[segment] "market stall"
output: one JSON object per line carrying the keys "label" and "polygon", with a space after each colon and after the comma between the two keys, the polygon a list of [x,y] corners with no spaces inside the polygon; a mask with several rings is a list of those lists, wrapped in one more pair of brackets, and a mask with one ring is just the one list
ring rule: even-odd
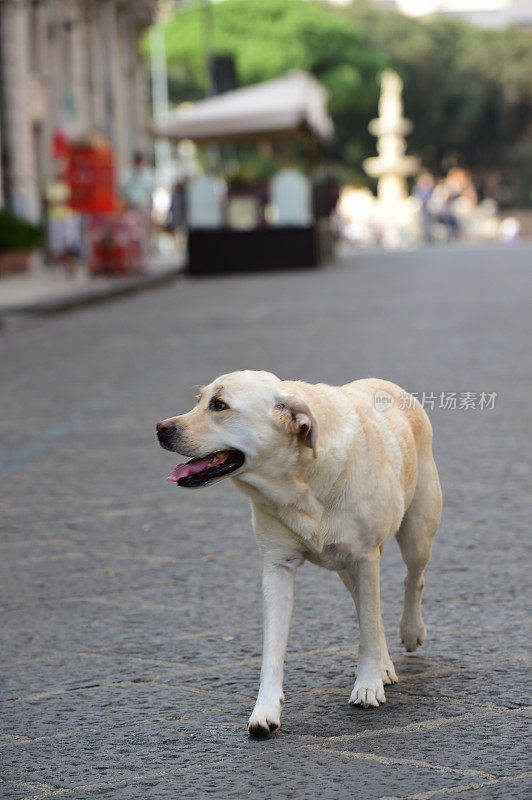
{"label": "market stall", "polygon": [[[220,171],[211,170],[189,181],[186,188],[189,269],[192,273],[273,269],[316,266],[331,257],[331,237],[327,206],[316,194],[316,188],[310,174],[319,162],[320,144],[332,135],[332,123],[326,111],[327,90],[306,72],[294,71],[274,80],[232,91],[195,103],[186,104],[152,129],[156,135],[175,140],[189,139],[198,144],[217,145],[222,154]],[[277,158],[275,171],[261,182],[229,181],[223,167],[223,148],[232,147],[233,161],[235,149],[244,144],[267,150]],[[292,156],[296,146],[298,154],[297,167]]]}

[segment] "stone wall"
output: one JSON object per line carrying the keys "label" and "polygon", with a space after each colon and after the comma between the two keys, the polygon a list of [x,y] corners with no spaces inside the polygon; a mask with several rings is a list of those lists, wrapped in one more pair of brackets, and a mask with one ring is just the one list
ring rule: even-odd
{"label": "stone wall", "polygon": [[151,0],[3,0],[0,4],[0,144],[2,155],[0,167],[0,201],[8,204],[17,212],[30,219],[40,217],[40,199],[43,186],[53,178],[55,165],[51,156],[51,143],[54,131],[61,130],[74,137],[90,135],[100,130],[115,145],[119,169],[123,171],[134,149],[145,147],[147,113],[144,68],[139,52],[139,40],[143,30],[153,18],[156,3]]}

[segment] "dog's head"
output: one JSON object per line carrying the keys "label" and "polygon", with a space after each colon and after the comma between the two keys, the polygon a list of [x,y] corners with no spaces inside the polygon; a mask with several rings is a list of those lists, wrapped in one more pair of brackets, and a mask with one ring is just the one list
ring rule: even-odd
{"label": "dog's head", "polygon": [[184,487],[196,488],[208,485],[227,476],[263,469],[277,468],[281,476],[286,471],[286,467],[295,463],[302,452],[317,454],[317,423],[308,403],[297,391],[287,392],[282,381],[269,372],[241,371],[221,376],[200,391],[197,405],[186,414],[165,419],[157,424],[157,436],[162,448],[190,457],[191,461],[177,466],[169,475],[169,479]]}

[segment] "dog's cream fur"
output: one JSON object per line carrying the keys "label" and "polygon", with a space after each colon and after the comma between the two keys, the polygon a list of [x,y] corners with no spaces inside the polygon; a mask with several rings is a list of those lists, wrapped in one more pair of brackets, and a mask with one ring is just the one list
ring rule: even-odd
{"label": "dog's cream fur", "polygon": [[[441,490],[432,451],[432,430],[427,415],[418,402],[404,403],[405,393],[395,384],[377,379],[358,380],[340,387],[282,380],[267,372],[244,371],[223,375],[202,390],[196,408],[184,415],[170,418],[177,428],[171,449],[188,456],[201,457],[216,450],[237,449],[245,453],[245,464],[230,476],[238,488],[250,498],[255,532],[263,559],[264,647],[259,694],[247,728],[255,735],[266,735],[279,726],[283,697],[283,666],[293,601],[295,569],[305,560],[336,571],[354,598],[360,629],[359,666],[349,703],[369,708],[385,702],[384,685],[398,680],[387,647],[380,610],[379,561],[385,541],[396,535],[407,570],[400,632],[406,651],[414,651],[426,636],[420,607],[425,570],[441,514]],[[221,411],[211,410],[208,402],[215,395],[229,406]],[[376,409],[376,392],[388,399],[385,410]]]}

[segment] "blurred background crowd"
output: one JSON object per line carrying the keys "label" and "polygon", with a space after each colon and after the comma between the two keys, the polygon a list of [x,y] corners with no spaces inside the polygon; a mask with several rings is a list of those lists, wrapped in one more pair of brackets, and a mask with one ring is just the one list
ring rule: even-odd
{"label": "blurred background crowd", "polygon": [[[132,275],[154,268],[158,258],[188,253],[189,264],[205,264],[229,242],[232,253],[252,231],[273,264],[287,245],[291,260],[309,262],[331,258],[331,241],[341,238],[358,246],[406,247],[483,239],[512,243],[532,235],[532,4],[526,0],[384,0],[341,2],[290,0],[159,0],[2,0],[0,10],[0,277],[60,268],[67,274]],[[300,233],[305,227],[321,239],[316,253]],[[250,258],[243,244],[242,260]]]}

